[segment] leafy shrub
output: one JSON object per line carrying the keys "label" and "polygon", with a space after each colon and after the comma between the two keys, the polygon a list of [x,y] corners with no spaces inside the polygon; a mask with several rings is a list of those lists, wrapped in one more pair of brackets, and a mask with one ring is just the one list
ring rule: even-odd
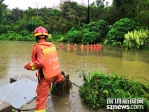
{"label": "leafy shrub", "polygon": [[65,36],[66,39],[70,42],[78,43],[81,42],[83,36],[81,31],[73,30],[74,31],[69,31]]}
{"label": "leafy shrub", "polygon": [[[95,43],[102,42],[103,40],[103,39],[107,33],[109,29],[109,27],[108,27],[106,22],[103,20],[99,20],[96,22],[91,22],[88,24],[84,24],[82,28],[83,33],[91,32],[95,32],[98,33],[98,36],[96,36]],[[91,42],[90,42],[88,43],[93,43]],[[85,41],[84,43],[86,43]]]}
{"label": "leafy shrub", "polygon": [[96,43],[96,40],[99,36],[100,35],[96,32],[86,32],[86,34],[85,32],[82,40],[82,43],[87,44],[87,43],[91,44],[92,43]]}
{"label": "leafy shrub", "polygon": [[[117,74],[107,75],[109,74],[104,74],[101,72],[97,71],[93,71],[88,74],[88,75],[83,72],[81,75],[82,78],[83,76],[83,81],[84,81],[83,85],[79,87],[79,93],[82,99],[84,104],[91,109],[105,109],[107,104],[107,98],[127,98],[125,99],[134,98],[143,98],[144,110],[142,110],[140,111],[148,112],[149,110],[149,85],[144,85],[139,82],[136,82],[132,80],[126,78],[122,76],[118,76]],[[136,112],[140,110],[133,110],[122,110],[120,111],[129,112]]]}
{"label": "leafy shrub", "polygon": [[61,40],[66,41],[77,43],[81,43],[81,42],[85,44],[88,43],[98,43],[103,41],[103,39],[108,31],[109,29],[109,28],[104,20],[99,20],[96,22],[91,22],[88,24],[83,24],[83,26],[78,30],[80,31],[76,30],[73,26],[71,29]]}
{"label": "leafy shrub", "polygon": [[122,44],[124,40],[124,37],[125,33],[129,32],[127,31],[132,31],[136,28],[136,24],[135,21],[131,20],[133,19],[125,18],[120,19],[119,21],[115,22],[111,29],[110,30],[107,34],[106,36],[106,40],[107,42],[106,43],[120,42]]}
{"label": "leafy shrub", "polygon": [[29,35],[24,36],[20,34],[18,34],[12,31],[8,31],[8,33],[3,33],[5,34],[0,35],[0,40],[12,40],[25,41],[32,41],[36,39],[33,37],[33,33],[27,34]]}
{"label": "leafy shrub", "polygon": [[59,34],[55,35],[54,33],[54,35],[50,35],[48,39],[50,41],[63,41],[63,35]]}
{"label": "leafy shrub", "polygon": [[25,36],[29,35],[30,32],[27,30],[23,30],[19,32],[20,35]]}
{"label": "leafy shrub", "polygon": [[4,33],[0,35],[0,40],[15,40],[15,33],[13,31],[9,31],[6,33]]}
{"label": "leafy shrub", "polygon": [[131,49],[138,49],[142,48],[143,45],[144,47],[145,43],[146,45],[149,39],[149,35],[147,34],[149,34],[148,30],[138,30],[140,31],[135,30],[130,32],[129,31],[126,35],[125,33],[125,38],[123,46],[124,45],[128,50],[128,48]]}
{"label": "leafy shrub", "polygon": [[6,25],[2,25],[1,23],[0,28],[0,34],[7,33],[7,31],[9,31],[11,27],[12,26]]}

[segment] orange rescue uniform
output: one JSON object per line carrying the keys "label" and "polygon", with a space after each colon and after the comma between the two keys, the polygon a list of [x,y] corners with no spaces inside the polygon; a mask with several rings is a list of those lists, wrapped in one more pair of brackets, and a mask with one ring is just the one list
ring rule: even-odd
{"label": "orange rescue uniform", "polygon": [[28,66],[26,68],[29,70],[38,70],[38,75],[37,75],[40,81],[39,82],[37,86],[36,93],[37,93],[36,106],[36,111],[34,112],[46,112],[46,103],[49,90],[52,82],[60,82],[64,81],[64,76],[62,75],[61,74],[58,58],[58,57],[55,45],[49,42],[40,42],[42,43],[38,43],[33,46],[32,53],[31,57],[32,63],[28,63]]}

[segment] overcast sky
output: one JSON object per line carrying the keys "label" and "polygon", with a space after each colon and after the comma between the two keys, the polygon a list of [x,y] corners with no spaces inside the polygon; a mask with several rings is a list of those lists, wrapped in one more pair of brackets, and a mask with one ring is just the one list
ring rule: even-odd
{"label": "overcast sky", "polygon": [[[10,9],[18,7],[20,9],[28,9],[28,7],[37,8],[37,7],[40,8],[46,6],[46,7],[50,7],[60,4],[60,0],[4,0],[4,3],[9,6],[7,7]],[[86,4],[88,3],[88,0],[72,0],[78,2],[79,4],[83,2],[82,1]],[[109,2],[109,5],[111,5],[112,1],[113,0],[104,0]],[[91,4],[93,1],[96,1],[94,0],[89,0]]]}

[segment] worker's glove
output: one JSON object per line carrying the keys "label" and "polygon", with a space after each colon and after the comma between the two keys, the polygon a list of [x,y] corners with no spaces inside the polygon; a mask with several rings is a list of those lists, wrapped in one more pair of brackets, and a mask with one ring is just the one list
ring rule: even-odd
{"label": "worker's glove", "polygon": [[25,65],[24,63],[24,68],[26,68],[28,70],[32,70],[31,66],[29,65],[32,63],[26,63]]}
{"label": "worker's glove", "polygon": [[61,70],[61,76],[62,74],[65,78],[65,73],[62,71]]}

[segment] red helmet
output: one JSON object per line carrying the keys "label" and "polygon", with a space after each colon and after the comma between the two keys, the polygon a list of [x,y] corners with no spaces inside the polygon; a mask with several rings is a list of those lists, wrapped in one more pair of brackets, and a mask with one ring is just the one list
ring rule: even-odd
{"label": "red helmet", "polygon": [[48,32],[44,27],[40,26],[41,27],[37,27],[34,32],[34,37],[40,36],[41,35],[48,36]]}

